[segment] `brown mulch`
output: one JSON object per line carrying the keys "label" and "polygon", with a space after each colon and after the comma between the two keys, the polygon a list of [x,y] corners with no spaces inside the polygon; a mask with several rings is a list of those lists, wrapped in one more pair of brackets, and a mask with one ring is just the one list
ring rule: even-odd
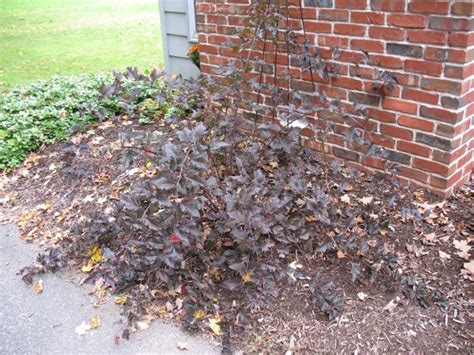
{"label": "brown mulch", "polygon": [[[425,286],[428,294],[441,294],[439,305],[431,301],[428,308],[422,308],[420,300],[408,297],[401,286],[387,277],[373,284],[362,279],[353,283],[343,255],[326,260],[315,258],[304,265],[305,271],[322,281],[334,279],[333,275],[338,275],[332,289],[343,301],[344,313],[330,322],[309,297],[303,286],[281,285],[281,295],[272,305],[255,311],[244,333],[234,339],[244,352],[283,353],[290,351],[294,353],[331,352],[445,352],[450,351],[468,353],[473,351],[474,277],[463,266],[472,259],[473,250],[461,255],[453,241],[463,241],[472,247],[474,240],[474,186],[472,182],[447,200],[441,200],[423,191],[405,190],[419,206],[420,211],[432,210],[424,219],[430,230],[418,228],[395,212],[390,223],[394,231],[386,239],[385,247],[394,251],[400,261],[400,274],[413,276]],[[55,243],[65,236],[71,227],[99,205],[105,212],[130,185],[140,177],[151,176],[155,173],[153,166],[147,164],[147,153],[138,155],[125,167],[123,163],[123,153],[135,150],[133,142],[123,141],[122,134],[128,132],[148,134],[167,129],[164,125],[140,125],[124,120],[97,124],[87,133],[77,135],[69,141],[53,144],[32,155],[22,166],[11,173],[0,175],[0,223],[13,222],[19,227],[25,240],[45,246]],[[366,197],[371,177],[362,174],[353,185],[352,196]],[[383,190],[374,190],[372,194],[383,194]]]}

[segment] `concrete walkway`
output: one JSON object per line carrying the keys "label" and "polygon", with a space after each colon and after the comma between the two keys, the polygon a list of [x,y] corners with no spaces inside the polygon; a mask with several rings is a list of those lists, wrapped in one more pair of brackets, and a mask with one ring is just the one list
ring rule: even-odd
{"label": "concrete walkway", "polygon": [[[26,285],[16,273],[22,267],[32,263],[39,251],[35,246],[27,244],[20,239],[18,232],[13,226],[0,226],[0,354],[142,354],[146,353],[161,354],[219,354],[221,350],[202,340],[190,337],[177,328],[157,322],[153,323],[147,330],[132,334],[129,341],[121,339],[117,346],[114,338],[122,333],[124,328],[118,307],[110,302],[98,308],[92,307],[95,299],[87,295],[87,288],[76,285],[61,274],[43,275],[43,293],[36,295],[32,286]],[[75,328],[95,315],[99,316],[102,324],[99,328],[80,335],[75,332]],[[187,344],[188,350],[178,350],[177,342]]]}

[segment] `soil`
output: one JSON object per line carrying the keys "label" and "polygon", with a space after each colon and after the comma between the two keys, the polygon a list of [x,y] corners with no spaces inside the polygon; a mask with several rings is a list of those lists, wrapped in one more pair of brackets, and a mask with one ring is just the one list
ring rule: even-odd
{"label": "soil", "polygon": [[[449,199],[441,200],[424,191],[404,189],[407,196],[419,205],[419,211],[431,210],[423,217],[425,227],[418,228],[394,211],[390,222],[394,231],[387,236],[384,246],[398,255],[400,274],[416,277],[426,299],[418,294],[411,295],[398,283],[386,276],[374,284],[362,279],[352,283],[350,268],[343,255],[324,260],[316,256],[304,265],[305,271],[323,281],[336,279],[330,291],[341,298],[344,309],[342,315],[330,321],[309,296],[300,280],[297,285],[281,285],[281,294],[271,305],[254,311],[245,331],[236,335],[233,341],[245,353],[383,352],[451,352],[472,353],[474,349],[474,275],[464,268],[467,262],[472,261],[474,236],[474,185],[473,180]],[[24,240],[46,246],[56,243],[67,234],[70,228],[99,205],[104,210],[110,207],[131,184],[141,177],[154,174],[153,168],[147,164],[147,157],[152,153],[145,150],[124,164],[124,155],[137,149],[133,142],[123,140],[123,132],[149,136],[155,132],[166,130],[164,124],[140,125],[124,119],[99,124],[90,128],[89,132],[76,135],[71,140],[50,145],[31,155],[21,167],[7,174],[0,175],[0,222],[14,223],[21,229]],[[362,174],[354,183],[350,193],[353,198],[370,195],[383,197],[387,187],[374,185],[372,177]],[[454,242],[464,242],[468,249],[464,254]]]}

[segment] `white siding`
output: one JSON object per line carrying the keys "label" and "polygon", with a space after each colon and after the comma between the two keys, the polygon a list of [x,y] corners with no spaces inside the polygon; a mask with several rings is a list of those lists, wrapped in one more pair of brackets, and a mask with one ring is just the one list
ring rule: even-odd
{"label": "white siding", "polygon": [[189,39],[192,35],[190,28],[188,15],[188,0],[160,0],[160,8],[162,32],[165,60],[166,70],[172,74],[180,74],[187,78],[200,76],[200,71],[187,57],[188,48],[196,43]]}

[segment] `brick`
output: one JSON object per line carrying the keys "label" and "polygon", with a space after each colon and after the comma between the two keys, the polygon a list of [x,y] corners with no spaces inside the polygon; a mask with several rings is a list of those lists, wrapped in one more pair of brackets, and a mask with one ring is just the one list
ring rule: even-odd
{"label": "brick", "polygon": [[441,108],[429,107],[421,105],[420,110],[420,116],[428,118],[453,124],[458,122],[462,119],[463,115],[462,113],[458,113],[446,110]]}
{"label": "brick", "polygon": [[359,23],[368,24],[379,25],[383,25],[385,21],[385,16],[383,13],[375,12],[362,12],[352,11],[351,14],[351,23]]}
{"label": "brick", "polygon": [[434,128],[434,123],[431,121],[415,117],[403,115],[400,115],[398,122],[401,126],[420,130],[428,132],[432,132]]}
{"label": "brick", "polygon": [[474,27],[472,19],[455,18],[449,17],[443,17],[433,16],[429,18],[429,23],[428,27],[431,29],[446,31],[472,31]]}
{"label": "brick", "polygon": [[438,103],[439,99],[439,95],[430,93],[424,91],[412,89],[410,88],[404,88],[402,96],[402,98],[419,102],[431,104],[435,105]]}
{"label": "brick", "polygon": [[432,149],[418,144],[401,140],[400,139],[397,143],[397,150],[399,150],[405,152],[414,154],[419,156],[428,157],[430,156]]}
{"label": "brick", "polygon": [[414,179],[421,182],[426,183],[428,180],[429,176],[427,173],[404,166],[402,166],[399,173],[402,176],[406,177],[410,179]]}
{"label": "brick", "polygon": [[462,100],[457,97],[443,96],[441,99],[441,105],[445,108],[449,109],[453,109],[455,110],[463,106],[463,104]]}
{"label": "brick", "polygon": [[397,14],[392,14],[387,17],[387,23],[390,25],[408,28],[426,28],[426,16],[417,15]]}
{"label": "brick", "polygon": [[332,29],[332,27],[330,23],[311,21],[306,21],[305,23],[305,27],[308,32],[321,33],[331,33]]}
{"label": "brick", "polygon": [[334,146],[333,145],[332,150],[333,154],[338,157],[352,161],[359,162],[360,160],[360,156],[358,153],[344,149]]}
{"label": "brick", "polygon": [[340,10],[335,10],[323,9],[319,11],[318,20],[329,21],[348,22],[349,18],[349,13],[348,11]]}
{"label": "brick", "polygon": [[368,116],[373,119],[378,121],[390,123],[395,123],[396,121],[396,114],[383,110],[381,110],[373,108],[368,108],[367,111]]}
{"label": "brick", "polygon": [[416,142],[418,142],[423,143],[428,145],[448,152],[452,150],[452,144],[451,140],[442,138],[436,136],[430,135],[424,133],[418,132],[416,135]]}
{"label": "brick", "polygon": [[443,62],[447,61],[449,53],[448,49],[431,47],[426,47],[425,52],[424,58],[429,60]]}
{"label": "brick", "polygon": [[405,0],[371,0],[370,2],[371,8],[372,10],[377,11],[400,12],[404,12],[405,10]]}
{"label": "brick", "polygon": [[342,48],[347,48],[349,44],[349,40],[347,38],[343,37],[332,36],[326,35],[319,35],[318,38],[318,44],[321,46],[337,47]]}
{"label": "brick", "polygon": [[362,93],[350,92],[349,97],[349,101],[366,105],[374,106],[378,106],[380,102],[380,97],[378,96],[366,94]]}
{"label": "brick", "polygon": [[405,63],[404,67],[406,71],[414,72],[424,74],[435,76],[440,76],[442,72],[442,64],[437,62],[422,61],[410,60],[406,60]]}
{"label": "brick", "polygon": [[349,51],[342,51],[339,57],[338,56],[338,61],[355,63],[359,64],[363,62],[365,57],[364,53]]}
{"label": "brick", "polygon": [[392,74],[394,75],[400,85],[409,86],[419,86],[420,78],[419,76],[414,74],[400,73],[393,72]]}
{"label": "brick", "polygon": [[310,7],[325,7],[329,8],[333,7],[333,0],[304,0],[304,2],[305,6]]}
{"label": "brick", "polygon": [[424,43],[444,45],[447,41],[447,34],[444,32],[435,31],[419,30],[408,30],[407,37],[409,42],[420,43]]}
{"label": "brick", "polygon": [[466,16],[470,17],[474,15],[474,3],[472,0],[470,1],[459,1],[454,3],[451,8],[451,12],[453,15],[462,16]]}
{"label": "brick", "polygon": [[450,46],[463,47],[467,47],[473,45],[474,45],[474,33],[470,32],[472,33],[450,33],[448,37],[448,43]]}
{"label": "brick", "polygon": [[430,14],[449,14],[449,2],[438,1],[428,0],[414,0],[416,1],[411,1],[408,7],[409,12],[417,13]]}
{"label": "brick", "polygon": [[371,52],[384,52],[385,46],[384,42],[380,41],[369,40],[361,39],[353,39],[355,40],[351,40],[351,49],[356,50]]}
{"label": "brick", "polygon": [[351,9],[366,9],[367,7],[367,0],[336,0],[336,8]]}
{"label": "brick", "polygon": [[383,108],[389,110],[406,113],[411,114],[417,114],[418,110],[418,105],[414,103],[408,102],[401,100],[389,97],[386,97],[383,101]]}
{"label": "brick", "polygon": [[382,124],[380,127],[380,132],[385,135],[387,135],[391,137],[398,138],[406,140],[412,140],[413,138],[413,132],[410,130],[390,125]]}
{"label": "brick", "polygon": [[444,74],[447,77],[452,78],[463,79],[467,78],[471,75],[470,74],[467,69],[467,67],[456,66],[450,65],[445,65],[445,69]]}
{"label": "brick", "polygon": [[462,83],[441,79],[428,78],[424,77],[422,81],[421,85],[423,89],[428,90],[445,93],[450,93],[455,95],[461,93],[462,89]]}
{"label": "brick", "polygon": [[356,79],[344,77],[333,77],[331,81],[332,85],[339,87],[342,87],[348,89],[362,91],[363,85],[361,81]]}
{"label": "brick", "polygon": [[369,30],[369,36],[373,38],[383,39],[390,40],[402,40],[405,38],[405,34],[403,30],[398,28],[382,27],[370,27]]}
{"label": "brick", "polygon": [[407,154],[392,150],[386,149],[383,154],[384,158],[385,158],[391,161],[397,162],[403,164],[410,164],[411,158],[411,156]]}
{"label": "brick", "polygon": [[369,60],[370,64],[385,68],[395,69],[399,69],[403,68],[403,61],[398,57],[379,55],[374,54],[370,56]]}
{"label": "brick", "polygon": [[387,53],[389,54],[393,54],[417,58],[422,58],[423,56],[423,47],[415,45],[411,45],[394,43],[387,43]]}
{"label": "brick", "polygon": [[448,175],[450,170],[447,166],[434,162],[435,161],[426,160],[419,158],[414,158],[413,161],[413,167],[416,168],[426,171],[439,174],[444,176]]}
{"label": "brick", "polygon": [[334,27],[334,33],[337,34],[341,34],[353,36],[361,36],[365,35],[366,31],[366,26],[360,25],[348,24],[344,24],[337,23]]}

